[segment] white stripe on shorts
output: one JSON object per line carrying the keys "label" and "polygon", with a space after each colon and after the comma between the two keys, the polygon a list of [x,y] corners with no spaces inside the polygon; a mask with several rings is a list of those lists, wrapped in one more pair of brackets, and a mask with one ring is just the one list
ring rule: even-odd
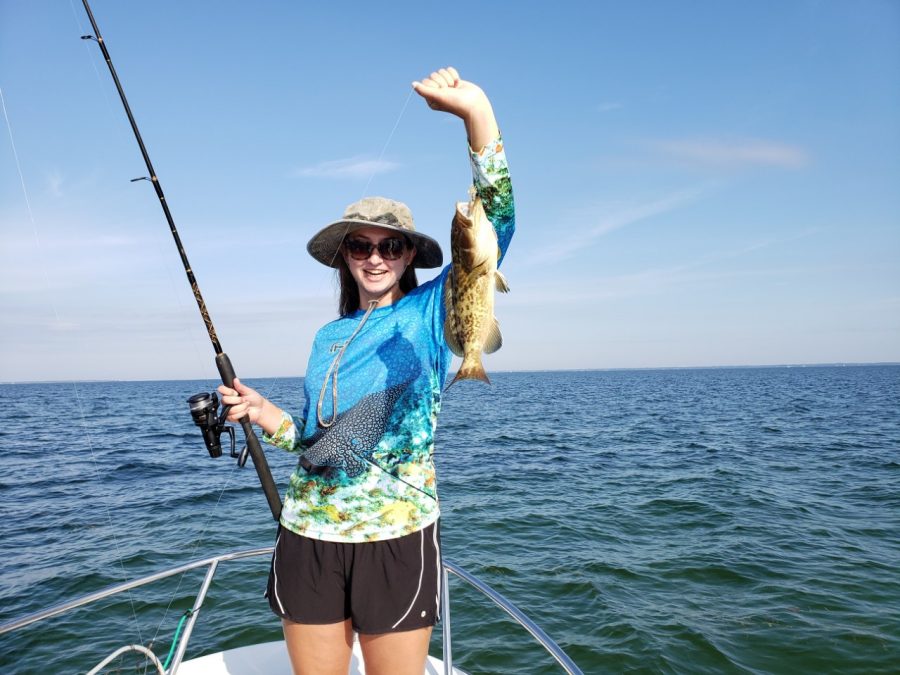
{"label": "white stripe on shorts", "polygon": [[441,555],[440,552],[440,546],[438,538],[438,528],[436,522],[433,526],[433,539],[436,555],[436,568],[437,578],[435,602],[435,616],[439,618],[440,616],[440,603],[441,591],[443,580]]}
{"label": "white stripe on shorts", "polygon": [[273,575],[273,587],[275,599],[282,614],[286,614],[282,604],[278,595],[277,586],[277,549],[282,534],[280,531],[276,539],[275,548],[273,554],[273,561],[272,565]]}
{"label": "white stripe on shorts", "polygon": [[392,626],[392,629],[396,628],[407,616],[412,609],[418,597],[421,588],[424,571],[424,530],[420,530],[420,573],[416,592],[408,608],[401,618]]}

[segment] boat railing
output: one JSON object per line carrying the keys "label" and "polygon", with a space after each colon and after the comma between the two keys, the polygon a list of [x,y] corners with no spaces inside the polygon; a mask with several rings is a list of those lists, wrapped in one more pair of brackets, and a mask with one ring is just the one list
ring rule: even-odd
{"label": "boat railing", "polygon": [[[194,627],[216,572],[220,563],[259,556],[270,556],[273,550],[272,546],[233,552],[198,560],[137,579],[108,587],[73,600],[64,602],[34,613],[28,614],[0,625],[0,635],[61,614],[82,606],[195,569],[206,568],[206,573],[178,641],[174,654],[165,675],[175,675],[184,657]],[[446,675],[453,673],[450,610],[449,579],[451,573],[490,599],[528,632],[559,664],[569,675],[583,675],[578,667],[556,642],[511,602],[491,587],[449,560],[443,560],[442,613],[443,666]]]}

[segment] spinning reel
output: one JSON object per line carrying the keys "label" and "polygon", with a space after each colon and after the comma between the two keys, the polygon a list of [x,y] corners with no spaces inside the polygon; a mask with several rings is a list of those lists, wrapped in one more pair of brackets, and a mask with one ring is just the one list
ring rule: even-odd
{"label": "spinning reel", "polygon": [[235,449],[236,445],[234,427],[226,424],[225,421],[232,406],[223,406],[221,413],[217,413],[219,402],[216,392],[210,393],[200,393],[190,397],[188,401],[190,412],[194,422],[201,430],[208,452],[213,459],[222,456],[221,435],[226,432],[230,439],[230,456],[237,459],[240,467],[245,465],[249,455],[248,447],[244,446],[239,454]]}

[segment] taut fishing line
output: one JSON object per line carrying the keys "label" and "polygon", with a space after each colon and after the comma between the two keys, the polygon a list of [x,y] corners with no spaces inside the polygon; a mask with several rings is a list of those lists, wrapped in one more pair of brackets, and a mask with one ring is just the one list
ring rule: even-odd
{"label": "taut fishing line", "polygon": [[[384,156],[389,145],[403,117],[414,92],[415,91],[411,89],[387,138],[375,163],[368,179],[359,198],[360,200],[365,197],[368,190],[374,178],[378,171],[379,165]],[[330,262],[330,266],[333,264],[340,250],[339,246],[335,251]],[[345,225],[341,241],[346,236],[349,230],[349,223]]]}
{"label": "taut fishing line", "polygon": [[[31,204],[14,140],[11,124],[5,103],[5,98],[0,87],[0,100],[20,181],[33,233],[41,260],[39,264],[57,325],[61,322],[53,295],[50,291],[50,285],[46,267],[43,261],[43,250]],[[103,485],[97,466],[97,461],[89,428],[86,421],[83,402],[77,383],[73,378],[72,384],[84,434],[89,448],[91,459],[91,465],[98,484]],[[127,581],[127,577],[120,547],[111,518],[111,514],[107,500],[103,499],[103,506],[106,513],[107,521],[114,543],[122,575],[121,579],[123,583]],[[132,616],[138,635],[139,641],[143,642],[142,636],[131,591],[127,591],[132,612]]]}
{"label": "taut fishing line", "polygon": [[[127,135],[121,124],[121,117],[115,114],[113,104],[108,95],[107,88],[101,76],[89,44],[85,41],[84,46],[86,53],[96,77],[99,87],[98,87],[103,96],[112,126],[124,142],[128,142]],[[171,257],[163,252],[162,243],[158,238],[150,236],[168,277],[171,293],[175,300],[179,317],[188,315],[189,311],[177,289],[170,261]],[[197,372],[201,375],[196,379],[211,379],[205,374],[208,370],[206,362],[201,358],[197,335],[186,323],[182,327],[193,352],[196,363],[198,367]],[[78,29],[78,35],[83,36],[85,32],[74,4],[74,0],[69,0],[74,20]]]}
{"label": "taut fishing line", "polygon": [[[87,0],[81,0],[92,27],[94,34],[82,35],[82,39],[96,42],[102,53],[128,119],[149,175],[145,177],[152,185],[167,222],[186,275],[215,353],[215,362],[223,383],[231,388],[237,377],[232,363],[223,349],[189,261],[157,175],[153,166],[102,35]],[[269,469],[265,455],[248,416],[244,415],[239,421],[246,440],[246,445],[240,454],[231,453],[242,467],[250,457],[251,458],[272,515],[278,521],[282,506],[280,494]],[[202,394],[190,398],[191,413],[198,426],[210,421],[207,413],[218,408],[218,401],[215,395]],[[222,432],[226,413],[223,413],[217,424],[203,433],[210,457],[222,456],[221,447],[218,442],[218,437]],[[233,431],[229,426],[228,431],[233,435]]]}

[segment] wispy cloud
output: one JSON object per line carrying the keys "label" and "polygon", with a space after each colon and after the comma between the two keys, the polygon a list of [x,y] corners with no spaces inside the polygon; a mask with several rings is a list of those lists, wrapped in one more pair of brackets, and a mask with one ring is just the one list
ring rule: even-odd
{"label": "wispy cloud", "polygon": [[46,175],[47,191],[53,198],[61,198],[63,194],[62,186],[64,181],[61,173],[57,170],[53,170]]}
{"label": "wispy cloud", "polygon": [[312,166],[300,168],[291,173],[295,177],[318,177],[342,179],[366,179],[375,175],[384,173],[394,170],[400,166],[394,162],[362,156],[356,156],[349,158],[322,162]]}
{"label": "wispy cloud", "polygon": [[603,102],[597,105],[597,111],[602,113],[609,112],[615,110],[621,109],[625,106],[621,102],[611,101]]}
{"label": "wispy cloud", "polygon": [[[540,255],[533,262],[539,262],[543,264],[564,260],[594,243],[595,240],[611,232],[650,218],[681,208],[696,201],[712,189],[714,184],[705,184],[700,186],[675,192],[653,200],[631,205],[610,213],[601,213],[594,216],[594,224],[586,229],[576,232],[554,245],[542,250]],[[578,221],[585,222],[585,217],[579,214]]]}
{"label": "wispy cloud", "polygon": [[798,146],[774,141],[755,139],[723,139],[701,138],[652,141],[647,144],[654,151],[676,160],[693,164],[716,167],[735,168],[750,166],[771,166],[790,169],[797,169],[806,166],[810,160],[808,153]]}
{"label": "wispy cloud", "polygon": [[700,284],[710,285],[737,278],[760,278],[770,281],[775,278],[809,277],[810,268],[799,266],[774,267],[766,266],[749,268],[731,263],[765,249],[785,245],[817,234],[818,229],[808,228],[787,236],[761,240],[728,250],[712,251],[692,260],[647,268],[632,272],[592,279],[591,283],[572,284],[569,278],[549,282],[544,279],[534,286],[516,286],[513,293],[503,297],[502,303],[511,305],[536,306],[544,304],[562,304],[584,306],[594,302],[670,292],[685,285]]}
{"label": "wispy cloud", "polygon": [[143,249],[153,242],[146,237],[127,234],[111,234],[87,231],[79,235],[66,234],[60,235],[57,231],[46,229],[40,232],[40,240],[37,240],[30,224],[23,223],[16,231],[0,234],[0,247],[6,255],[31,255],[58,251],[69,252],[73,251],[96,250],[102,248],[118,248],[131,247]]}

